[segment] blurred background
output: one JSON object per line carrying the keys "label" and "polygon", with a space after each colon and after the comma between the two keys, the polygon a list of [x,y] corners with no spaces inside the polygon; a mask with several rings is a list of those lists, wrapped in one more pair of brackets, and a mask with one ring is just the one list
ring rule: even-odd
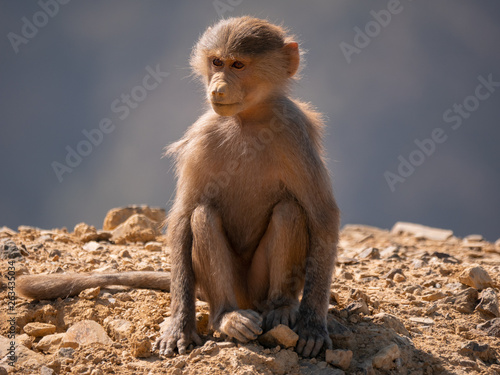
{"label": "blurred background", "polygon": [[335,193],[343,214],[342,221],[391,228],[396,221],[409,221],[453,230],[458,237],[478,232],[492,242],[500,237],[500,3],[493,1],[353,1],[227,0],[205,1],[144,1],[118,0],[77,2],[65,0],[17,1],[0,1],[0,226],[30,225],[48,229],[65,226],[70,230],[81,221],[100,227],[108,209],[137,203],[168,208],[175,194],[175,180],[170,160],[161,158],[163,146],[180,138],[187,127],[201,115],[204,107],[202,90],[189,76],[188,61],[191,47],[206,27],[222,18],[249,14],[286,25],[300,40],[307,52],[303,76],[294,89],[295,96],[312,103],[328,117],[325,143]]}

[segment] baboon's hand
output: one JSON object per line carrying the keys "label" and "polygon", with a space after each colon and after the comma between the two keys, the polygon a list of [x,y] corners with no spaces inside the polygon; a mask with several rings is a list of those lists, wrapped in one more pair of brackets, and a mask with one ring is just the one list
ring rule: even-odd
{"label": "baboon's hand", "polygon": [[226,313],[221,317],[219,327],[218,325],[218,330],[230,337],[235,338],[240,342],[245,343],[251,340],[255,340],[262,332],[262,316],[253,310],[237,310]]}
{"label": "baboon's hand", "polygon": [[187,324],[180,319],[173,319],[166,330],[156,341],[153,350],[159,349],[159,355],[169,357],[173,356],[175,348],[178,349],[179,354],[185,354],[188,346],[192,342],[199,346],[203,344],[203,343],[197,332],[194,324]]}
{"label": "baboon's hand", "polygon": [[317,356],[324,344],[330,350],[332,347],[332,342],[328,334],[328,331],[326,326],[326,322],[315,320],[310,317],[304,317],[299,314],[294,331],[300,336],[296,346],[296,352],[303,357],[313,357]]}

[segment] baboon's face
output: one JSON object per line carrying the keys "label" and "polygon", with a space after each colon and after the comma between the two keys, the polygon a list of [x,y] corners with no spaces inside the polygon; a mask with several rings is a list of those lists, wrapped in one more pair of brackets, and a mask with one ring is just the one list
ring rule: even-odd
{"label": "baboon's face", "polygon": [[207,97],[214,111],[221,116],[233,116],[258,104],[267,96],[269,92],[268,85],[256,76],[255,68],[252,59],[243,57],[239,58],[224,58],[216,56],[211,56],[208,58],[209,70],[207,92]]}

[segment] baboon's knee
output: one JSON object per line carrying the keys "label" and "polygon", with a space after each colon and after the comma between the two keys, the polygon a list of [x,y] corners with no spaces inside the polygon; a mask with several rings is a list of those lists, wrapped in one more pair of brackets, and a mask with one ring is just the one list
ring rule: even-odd
{"label": "baboon's knee", "polygon": [[297,202],[291,201],[282,201],[275,206],[273,210],[273,220],[277,221],[277,223],[293,223],[300,224],[305,223],[305,214],[301,206]]}
{"label": "baboon's knee", "polygon": [[198,205],[194,210],[191,217],[191,224],[193,232],[194,233],[200,230],[217,229],[222,229],[222,221],[220,216],[214,208],[208,205]]}

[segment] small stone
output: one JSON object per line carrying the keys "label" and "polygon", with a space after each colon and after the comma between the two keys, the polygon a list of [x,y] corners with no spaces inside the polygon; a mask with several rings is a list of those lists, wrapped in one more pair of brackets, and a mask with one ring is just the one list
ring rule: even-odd
{"label": "small stone", "polygon": [[483,323],[478,325],[476,329],[483,331],[489,336],[500,338],[500,318],[496,318]]}
{"label": "small stone", "polygon": [[98,235],[95,227],[84,223],[78,223],[74,228],[74,235],[79,238],[82,242],[97,241],[98,239]]}
{"label": "small stone", "polygon": [[349,272],[346,271],[341,274],[341,276],[346,280],[353,280],[354,278],[353,274]]}
{"label": "small stone", "polygon": [[425,311],[425,315],[427,315],[428,316],[433,314],[438,311],[439,308],[437,303],[433,303],[435,304],[431,304]]}
{"label": "small stone", "polygon": [[487,288],[481,292],[479,304],[477,305],[476,310],[481,312],[490,317],[500,317],[499,304],[498,298],[495,290],[491,288]]}
{"label": "small stone", "polygon": [[468,288],[461,292],[454,298],[453,303],[453,307],[458,311],[462,313],[470,314],[474,312],[476,306],[478,301],[478,291],[473,288]]}
{"label": "small stone", "polygon": [[351,350],[333,350],[327,349],[326,351],[325,358],[326,362],[331,364],[336,367],[343,368],[341,369],[347,370],[349,367],[352,359],[353,353]]}
{"label": "small stone", "polygon": [[480,359],[484,361],[489,361],[495,359],[495,355],[494,350],[492,350],[488,344],[480,344],[474,341],[470,341],[462,346],[458,353],[465,356],[472,356]]}
{"label": "small stone", "polygon": [[403,275],[398,273],[394,275],[394,279],[392,279],[396,282],[401,283],[406,281],[406,277]]}
{"label": "small stone", "polygon": [[4,226],[0,228],[0,238],[5,237],[12,237],[16,235],[18,233],[13,230],[5,226]]}
{"label": "small stone", "polygon": [[404,276],[403,272],[401,268],[395,268],[388,272],[384,277],[386,279],[388,279],[393,280],[396,274],[399,274]]}
{"label": "small stone", "polygon": [[12,241],[11,240],[7,240],[2,244],[0,246],[0,258],[5,259],[11,259],[22,258],[23,256],[21,252],[21,249]]}
{"label": "small stone", "polygon": [[119,254],[119,257],[122,258],[127,258],[131,259],[132,258],[130,252],[126,249],[122,250]]}
{"label": "small stone", "polygon": [[476,266],[468,268],[462,272],[459,276],[459,281],[463,284],[467,285],[476,289],[481,290],[493,286],[493,282],[490,276],[486,270],[480,266]]}
{"label": "small stone", "polygon": [[467,236],[463,239],[466,241],[475,242],[479,242],[484,240],[483,236],[479,234],[472,234]]}
{"label": "small stone", "polygon": [[140,358],[147,358],[151,356],[151,351],[152,345],[151,341],[148,337],[143,334],[135,334],[130,338],[131,346],[131,353],[133,357]]}
{"label": "small stone", "polygon": [[65,334],[63,333],[56,333],[58,334],[53,334],[45,336],[35,345],[35,348],[40,351],[47,353],[55,353],[59,347],[60,344]]}
{"label": "small stone", "polygon": [[86,243],[85,243],[82,248],[86,251],[91,252],[97,251],[104,250],[104,246],[103,246],[99,243],[95,241],[91,241]]}
{"label": "small stone", "polygon": [[397,365],[393,362],[401,356],[400,350],[397,344],[394,343],[389,346],[381,350],[373,357],[372,361],[373,367],[384,370],[389,370]]}
{"label": "small stone", "polygon": [[197,331],[201,333],[202,334],[208,334],[209,332],[209,313],[199,312],[197,313],[196,314],[196,321]]}
{"label": "small stone", "polygon": [[83,320],[71,326],[66,332],[61,345],[64,347],[69,347],[76,348],[79,346],[84,346],[93,343],[100,343],[104,345],[110,345],[113,343],[102,326],[93,320]]}
{"label": "small stone", "polygon": [[62,347],[64,348],[60,348],[57,352],[57,354],[59,357],[68,358],[73,358],[75,350],[76,349],[74,349],[70,347]]}
{"label": "small stone", "polygon": [[454,235],[451,230],[447,230],[429,227],[417,224],[405,222],[397,222],[391,230],[391,233],[394,234],[408,233],[419,239],[425,239],[439,241],[445,241]]}
{"label": "small stone", "polygon": [[151,241],[145,244],[145,249],[151,251],[162,251],[162,243],[153,241]]}
{"label": "small stone", "polygon": [[166,217],[166,213],[165,209],[157,207],[151,207],[142,205],[144,206],[132,206],[117,208],[110,210],[105,217],[103,225],[103,229],[109,231],[113,230],[126,221],[132,216],[136,214],[140,214],[145,216],[151,220],[158,223],[162,223]]}
{"label": "small stone", "polygon": [[218,345],[220,349],[226,349],[235,347],[237,345],[233,342],[225,341],[223,342],[217,342],[217,346]]}
{"label": "small stone", "polygon": [[19,344],[23,345],[29,349],[31,349],[32,348],[33,338],[25,333],[18,336],[16,336],[15,341],[16,339],[16,344]]}
{"label": "small stone", "polygon": [[113,232],[112,241],[118,244],[124,244],[128,242],[147,242],[155,240],[160,233],[159,228],[160,224],[151,220],[144,215],[134,214],[116,228]]}
{"label": "small stone", "polygon": [[54,370],[46,366],[42,366],[40,369],[40,375],[53,375],[55,374]]}
{"label": "small stone", "polygon": [[126,340],[130,338],[132,334],[133,330],[133,326],[131,322],[127,320],[123,319],[115,319],[110,321],[105,325],[107,328],[110,335],[117,341],[125,339]]}
{"label": "small stone", "polygon": [[435,323],[435,321],[434,320],[430,318],[420,317],[411,317],[409,320],[414,323],[425,325],[434,325]]}
{"label": "small stone", "polygon": [[370,247],[365,249],[359,254],[359,258],[364,259],[380,259],[380,253],[378,249],[376,248]]}
{"label": "small stone", "polygon": [[406,328],[401,320],[395,316],[387,313],[380,313],[373,316],[374,322],[380,323],[385,327],[393,330],[397,333],[405,336],[410,337],[410,334]]}
{"label": "small stone", "polygon": [[434,261],[436,258],[440,260],[444,263],[453,264],[459,264],[460,262],[459,260],[449,254],[441,252],[433,252],[431,255]]}
{"label": "small stone", "polygon": [[348,312],[348,314],[352,315],[353,314],[359,314],[361,313],[365,315],[370,315],[370,312],[368,306],[364,300],[359,300],[348,305],[344,310]]}
{"label": "small stone", "polygon": [[395,258],[393,257],[398,257],[399,249],[399,247],[395,246],[388,246],[380,252],[380,257],[384,259]]}
{"label": "small stone", "polygon": [[269,347],[282,346],[280,347],[290,348],[295,347],[299,337],[295,332],[286,325],[280,324],[262,335],[258,339],[260,343],[264,346]]}
{"label": "small stone", "polygon": [[448,296],[442,292],[438,291],[438,292],[429,293],[422,296],[422,300],[431,302],[439,300],[444,298]]}
{"label": "small stone", "polygon": [[34,322],[26,324],[23,328],[24,332],[30,336],[37,337],[41,337],[55,333],[56,329],[56,325],[45,323]]}
{"label": "small stone", "polygon": [[199,348],[201,354],[211,356],[219,354],[220,348],[217,344],[217,343],[212,340],[208,340],[203,346]]}
{"label": "small stone", "polygon": [[97,298],[100,292],[100,287],[96,287],[94,288],[90,288],[86,289],[81,292],[80,291],[79,297],[85,299],[89,300]]}

